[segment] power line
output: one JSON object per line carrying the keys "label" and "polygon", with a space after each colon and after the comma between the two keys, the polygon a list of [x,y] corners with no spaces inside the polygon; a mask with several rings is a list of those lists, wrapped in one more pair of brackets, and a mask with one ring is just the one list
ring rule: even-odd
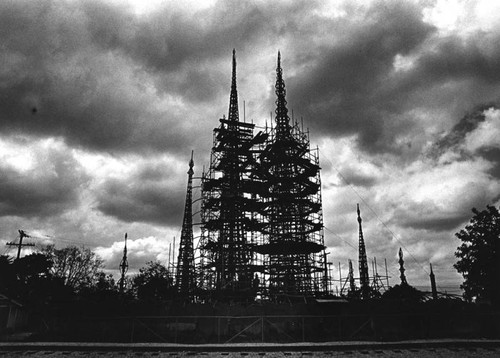
{"label": "power line", "polygon": [[[342,241],[352,248],[357,252],[358,252],[358,248],[348,241],[342,238],[341,236],[325,226],[324,229],[335,236]],[[386,267],[379,263],[377,263],[377,267],[386,269],[384,268]],[[388,269],[388,270],[392,275],[396,275],[393,270]]]}
{"label": "power line", "polygon": [[352,185],[333,164],[330,160],[326,158],[326,159],[335,170],[342,179],[351,189],[373,214],[375,217],[384,227],[401,246],[410,256],[422,269],[425,273],[429,275],[429,273],[426,269],[414,256],[408,249],[399,239],[397,235],[383,222],[377,214]]}

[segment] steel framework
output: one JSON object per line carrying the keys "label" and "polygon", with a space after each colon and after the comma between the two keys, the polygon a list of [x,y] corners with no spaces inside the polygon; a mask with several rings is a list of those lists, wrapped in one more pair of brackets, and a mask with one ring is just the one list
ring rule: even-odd
{"label": "steel framework", "polygon": [[187,190],[184,213],[177,264],[176,277],[176,288],[179,296],[187,301],[191,302],[195,299],[196,283],[196,278],[193,241],[194,239],[193,233],[192,210],[192,183],[194,170],[193,151],[189,163]]}
{"label": "steel framework", "polygon": [[369,298],[370,292],[370,281],[368,269],[368,264],[367,260],[366,249],[363,235],[362,224],[362,219],[360,213],[359,204],[357,204],[357,219],[359,227],[359,269],[361,292],[361,297],[365,299]]}
{"label": "steel framework", "polygon": [[202,223],[201,254],[202,286],[205,290],[219,299],[247,298],[255,295],[254,279],[256,256],[252,249],[256,242],[256,234],[259,230],[259,221],[257,217],[262,206],[258,199],[258,193],[260,188],[255,159],[256,145],[263,142],[266,138],[264,134],[253,135],[254,124],[239,121],[236,79],[236,57],[233,49],[232,76],[228,118],[220,118],[220,126],[214,130],[214,135],[209,168],[202,176]]}
{"label": "steel framework", "polygon": [[119,290],[120,294],[123,294],[124,292],[126,281],[126,274],[128,270],[127,249],[127,238],[128,236],[126,232],[125,234],[124,245],[123,256],[121,261],[119,265],[120,272],[121,274],[119,282]]}
{"label": "steel framework", "polygon": [[277,96],[275,115],[275,128],[270,131],[266,145],[259,157],[262,177],[266,185],[266,191],[262,193],[265,206],[264,214],[265,219],[262,223],[262,233],[264,237],[264,244],[257,247],[257,251],[266,256],[265,267],[269,277],[268,292],[271,297],[278,297],[284,295],[315,295],[328,289],[328,273],[324,243],[318,151],[311,150],[308,135],[296,123],[291,124],[288,114],[285,85],[282,73],[280,53],[278,51],[275,92]]}
{"label": "steel framework", "polygon": [[236,57],[233,49],[231,92],[228,117],[220,119],[220,126],[215,129],[209,167],[202,175],[202,232],[200,244],[200,285],[210,298],[247,300],[255,297],[258,293],[273,299],[291,295],[310,296],[328,292],[328,270],[324,243],[318,150],[311,150],[308,134],[295,123],[291,124],[287,108],[285,85],[282,74],[280,53],[277,66],[275,126],[254,134],[255,124],[239,121],[236,80]]}

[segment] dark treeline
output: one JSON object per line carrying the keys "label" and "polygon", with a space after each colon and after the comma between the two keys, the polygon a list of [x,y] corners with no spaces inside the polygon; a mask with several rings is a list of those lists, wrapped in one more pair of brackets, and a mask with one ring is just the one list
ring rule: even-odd
{"label": "dark treeline", "polygon": [[171,274],[166,267],[157,262],[148,262],[145,267],[141,268],[138,274],[129,276],[125,281],[123,293],[112,275],[105,272],[103,262],[94,252],[87,248],[71,246],[66,248],[58,249],[53,246],[49,246],[38,252],[27,255],[16,260],[4,255],[0,256],[0,293],[12,300],[18,302],[33,315],[50,317],[59,316],[100,315],[121,315],[125,314],[160,313],[155,311],[156,305],[173,298],[174,294],[173,283]]}

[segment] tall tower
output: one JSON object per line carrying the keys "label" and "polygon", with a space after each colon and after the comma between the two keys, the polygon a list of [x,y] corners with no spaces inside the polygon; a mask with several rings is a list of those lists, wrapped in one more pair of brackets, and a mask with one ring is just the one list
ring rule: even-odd
{"label": "tall tower", "polygon": [[126,273],[128,270],[127,249],[127,233],[125,233],[125,240],[124,245],[123,256],[121,261],[119,265],[119,267],[121,275],[119,283],[119,290],[120,294],[123,294],[124,292],[125,283],[126,277],[125,278]]}
{"label": "tall tower", "polygon": [[407,282],[406,277],[404,273],[405,272],[403,254],[401,247],[399,250],[399,261],[400,269],[399,267],[400,273],[401,286],[402,285],[407,285]]}
{"label": "tall tower", "polygon": [[361,295],[363,299],[369,298],[369,277],[367,260],[365,244],[363,235],[362,226],[362,219],[360,213],[359,204],[357,204],[357,219],[359,227],[359,271],[360,277]]}
{"label": "tall tower", "polygon": [[258,230],[258,224],[253,215],[257,207],[256,192],[261,189],[254,179],[256,168],[255,155],[252,150],[253,146],[265,140],[265,136],[253,136],[254,124],[239,121],[236,76],[236,55],[233,49],[231,87],[228,118],[221,118],[219,127],[215,129],[209,169],[202,175],[202,240],[201,244],[202,254],[202,265],[205,269],[205,275],[202,279],[203,289],[214,291],[219,299],[246,299],[251,293],[253,274],[251,245],[252,233]]}
{"label": "tall tower", "polygon": [[291,123],[288,114],[285,85],[283,78],[280,53],[278,51],[275,91],[276,95],[275,126],[260,157],[261,171],[267,189],[263,196],[265,207],[265,219],[261,230],[266,237],[266,243],[255,249],[266,256],[269,281],[269,295],[277,297],[284,294],[312,295],[320,292],[325,281],[326,269],[324,247],[318,153],[310,150],[308,135],[301,130],[298,125]]}
{"label": "tall tower", "polygon": [[192,152],[189,164],[187,189],[184,214],[178,255],[176,275],[176,286],[179,296],[187,300],[192,302],[194,299],[196,285],[194,255],[193,241],[192,204],[192,181],[194,172],[193,170],[194,164]]}
{"label": "tall tower", "polygon": [[435,276],[433,272],[432,265],[430,262],[430,273],[431,289],[433,299],[435,300],[438,298],[436,285]]}
{"label": "tall tower", "polygon": [[349,263],[349,271],[348,275],[349,287],[350,294],[355,294],[356,290],[355,280],[354,278],[354,274],[352,262],[349,258],[348,265]]}

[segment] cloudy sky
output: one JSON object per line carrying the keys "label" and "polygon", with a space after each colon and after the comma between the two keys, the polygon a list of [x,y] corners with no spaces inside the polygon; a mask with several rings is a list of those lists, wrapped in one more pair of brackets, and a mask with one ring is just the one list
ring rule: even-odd
{"label": "cloudy sky", "polygon": [[170,243],[180,235],[189,157],[194,149],[195,176],[208,164],[213,129],[228,110],[232,48],[237,49],[240,114],[245,100],[246,120],[264,126],[274,108],[274,87],[277,50],[281,51],[289,108],[310,130],[311,145],[319,146],[326,244],[335,268],[341,261],[346,275],[347,259],[357,260],[356,203],[360,203],[368,256],[377,258],[380,274],[386,258],[392,285],[398,283],[397,251],[404,248],[408,282],[417,285],[428,285],[428,263],[432,262],[439,287],[456,286],[462,281],[453,268],[455,250],[459,243],[454,234],[470,220],[472,206],[483,210],[487,204],[500,205],[500,14],[500,5],[490,1],[239,1],[148,1],[146,7],[142,1],[7,1],[0,4],[0,253],[13,253],[4,243],[16,240],[17,228],[51,237],[31,239],[39,244],[53,242],[58,247],[75,244],[94,248],[106,261],[107,269],[116,269],[122,253],[124,232],[129,234],[129,261],[132,272],[155,258],[167,264]]}

